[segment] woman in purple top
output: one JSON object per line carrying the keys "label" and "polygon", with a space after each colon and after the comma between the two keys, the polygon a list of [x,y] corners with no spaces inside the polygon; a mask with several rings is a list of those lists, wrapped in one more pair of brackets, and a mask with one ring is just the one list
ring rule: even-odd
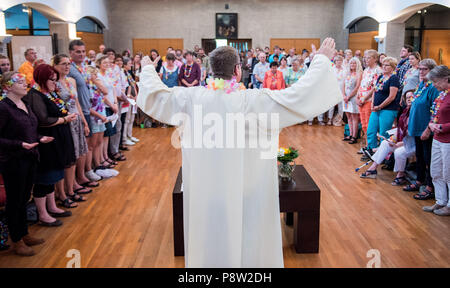
{"label": "woman in purple top", "polygon": [[180,70],[179,77],[180,86],[187,87],[199,86],[201,79],[201,67],[196,63],[194,61],[192,52],[188,51],[186,54],[185,58],[186,60],[186,64],[183,64]]}

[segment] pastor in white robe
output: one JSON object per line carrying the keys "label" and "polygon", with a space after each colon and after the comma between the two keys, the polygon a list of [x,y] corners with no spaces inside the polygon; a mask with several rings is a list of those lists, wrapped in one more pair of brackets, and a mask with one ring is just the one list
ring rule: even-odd
{"label": "pastor in white robe", "polygon": [[[265,89],[241,90],[228,93],[223,90],[212,90],[202,87],[185,88],[181,87],[169,88],[163,84],[152,65],[145,66],[140,76],[138,105],[142,111],[161,122],[176,126],[180,125],[179,118],[173,115],[183,115],[190,120],[190,125],[181,125],[182,139],[193,138],[185,142],[194,144],[182,147],[182,159],[185,255],[185,266],[189,268],[205,267],[212,268],[280,268],[284,267],[283,260],[276,150],[272,157],[262,157],[268,150],[260,145],[250,147],[247,142],[244,148],[238,145],[234,148],[226,147],[227,139],[232,136],[223,131],[222,135],[213,135],[207,133],[209,125],[225,124],[227,115],[239,114],[247,116],[260,115],[277,115],[278,119],[277,128],[260,120],[257,125],[259,133],[263,130],[268,133],[274,143],[278,144],[278,137],[282,128],[303,122],[327,111],[343,99],[329,59],[323,55],[316,55],[307,73],[295,84],[285,90],[275,91]],[[205,139],[209,137],[217,141],[215,146],[201,144],[202,134]],[[246,142],[251,138],[251,125],[247,123],[245,127]],[[199,110],[205,119],[199,121]],[[203,130],[199,132],[199,126],[204,123]]]}

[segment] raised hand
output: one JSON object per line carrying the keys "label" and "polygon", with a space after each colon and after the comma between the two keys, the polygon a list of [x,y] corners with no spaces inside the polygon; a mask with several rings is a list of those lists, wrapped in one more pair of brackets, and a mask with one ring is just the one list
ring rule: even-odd
{"label": "raised hand", "polygon": [[320,54],[324,55],[330,59],[331,61],[334,55],[336,44],[335,45],[335,40],[332,38],[326,38],[323,42],[319,50],[317,52],[315,47],[313,44],[312,50],[314,54]]}

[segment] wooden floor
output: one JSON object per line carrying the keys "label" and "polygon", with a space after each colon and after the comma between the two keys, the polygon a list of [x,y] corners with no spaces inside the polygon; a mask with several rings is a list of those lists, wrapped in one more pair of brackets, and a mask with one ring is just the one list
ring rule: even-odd
{"label": "wooden floor", "polygon": [[[298,163],[304,165],[322,191],[320,238],[320,253],[308,255],[295,253],[293,245],[293,229],[282,224],[285,267],[365,267],[370,258],[366,256],[369,249],[378,249],[381,254],[381,267],[450,267],[450,217],[441,217],[421,211],[421,206],[432,204],[432,200],[420,202],[413,199],[411,194],[390,185],[394,174],[382,170],[377,180],[360,179],[354,171],[361,163],[356,152],[359,146],[353,146],[341,141],[343,127],[326,127],[300,125],[283,130],[280,146],[292,146],[300,148]],[[74,216],[63,220],[65,225],[57,228],[46,228],[35,225],[29,229],[33,234],[46,239],[46,243],[36,248],[38,254],[30,258],[17,257],[9,251],[0,253],[0,267],[65,267],[69,260],[66,256],[67,250],[76,249],[81,252],[81,267],[184,267],[184,257],[173,257],[173,246],[171,194],[181,162],[181,153],[170,146],[170,137],[173,129],[136,129],[134,135],[142,140],[126,154],[128,161],[121,163],[118,168],[120,175],[114,179],[106,180],[89,196],[89,200],[73,210]]]}

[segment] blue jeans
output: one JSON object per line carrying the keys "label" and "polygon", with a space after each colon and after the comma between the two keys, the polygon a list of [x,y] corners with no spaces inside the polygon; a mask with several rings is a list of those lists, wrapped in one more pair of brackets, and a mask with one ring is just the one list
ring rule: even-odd
{"label": "blue jeans", "polygon": [[399,111],[395,110],[382,110],[380,111],[372,112],[370,117],[368,126],[367,135],[368,148],[377,148],[378,144],[377,133],[389,139],[389,135],[385,131],[391,130],[393,123]]}

